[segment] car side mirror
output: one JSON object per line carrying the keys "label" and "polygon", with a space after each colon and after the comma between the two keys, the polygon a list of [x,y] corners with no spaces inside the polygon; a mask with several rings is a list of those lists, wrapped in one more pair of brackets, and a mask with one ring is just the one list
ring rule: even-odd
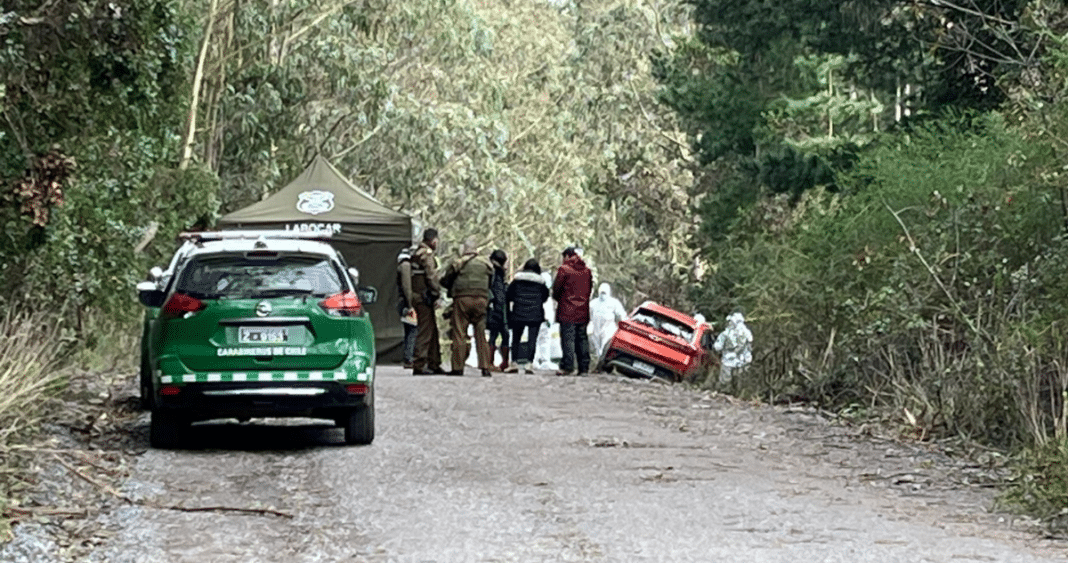
{"label": "car side mirror", "polygon": [[358,269],[354,267],[349,267],[348,272],[351,278],[353,285],[359,287],[359,281],[360,277]]}
{"label": "car side mirror", "polygon": [[164,271],[158,266],[154,266],[150,269],[149,274],[151,281],[158,281],[164,276]]}
{"label": "car side mirror", "polygon": [[360,287],[358,290],[358,295],[361,303],[367,304],[371,304],[377,302],[377,289],[368,285],[367,287]]}
{"label": "car side mirror", "polygon": [[163,290],[159,290],[155,282],[147,281],[142,281],[137,284],[138,297],[140,302],[147,307],[160,307],[163,305],[166,295]]}

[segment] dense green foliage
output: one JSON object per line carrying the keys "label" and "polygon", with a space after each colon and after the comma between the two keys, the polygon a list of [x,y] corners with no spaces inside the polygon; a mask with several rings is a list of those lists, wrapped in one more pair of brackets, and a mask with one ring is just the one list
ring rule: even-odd
{"label": "dense green foliage", "polygon": [[692,0],[698,32],[678,48],[656,58],[663,99],[678,111],[702,165],[696,181],[702,224],[694,243],[710,267],[693,292],[698,305],[723,314],[737,307],[749,313],[758,351],[747,391],[773,400],[809,400],[841,412],[862,412],[892,421],[914,437],[961,436],[1000,446],[1035,450],[1011,499],[1029,511],[1049,517],[1067,508],[1062,472],[1053,471],[1068,439],[1068,345],[1064,321],[1068,300],[1063,128],[1068,124],[1063,38],[1068,10],[1062,2],[1025,1],[911,2],[787,2]]}
{"label": "dense green foliage", "polygon": [[1050,529],[1057,534],[1068,527],[1068,514],[1064,509],[1064,500],[1068,495],[1068,449],[1063,442],[1038,447],[1022,455],[1020,470],[1013,480],[1015,485],[1005,500],[1024,509],[1027,513],[1040,518],[1047,522]]}
{"label": "dense green foliage", "polygon": [[0,198],[0,223],[4,224],[0,252],[0,280],[5,298],[20,297],[63,305],[70,300],[76,311],[86,306],[129,311],[129,294],[123,291],[142,273],[146,262],[133,251],[153,220],[161,233],[172,235],[187,224],[189,217],[214,213],[215,183],[214,177],[197,168],[177,174],[178,129],[184,113],[180,102],[188,87],[186,73],[189,60],[188,18],[183,16],[176,1],[139,0],[120,4],[74,0],[41,5],[37,2],[5,4],[6,13],[0,14],[0,103],[0,179],[8,188]]}
{"label": "dense green foliage", "polygon": [[1048,28],[1053,17],[1038,3],[976,0],[965,5],[904,2],[896,0],[825,2],[794,0],[784,2],[705,0],[690,0],[698,30],[682,47],[657,57],[656,74],[663,84],[662,99],[680,113],[708,179],[700,182],[707,187],[723,184],[723,174],[741,179],[728,190],[709,189],[702,210],[714,220],[705,224],[704,232],[717,239],[729,231],[738,200],[754,200],[739,185],[797,196],[816,187],[836,189],[836,173],[846,171],[870,142],[910,120],[936,119],[948,112],[994,110],[1010,96],[1011,85],[1033,78],[1045,45],[1037,21]]}

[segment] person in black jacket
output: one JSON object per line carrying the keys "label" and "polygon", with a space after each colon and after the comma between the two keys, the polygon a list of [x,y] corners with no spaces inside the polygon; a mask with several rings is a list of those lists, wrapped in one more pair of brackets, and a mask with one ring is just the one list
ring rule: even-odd
{"label": "person in black jacket", "polygon": [[507,262],[507,255],[502,249],[496,249],[490,254],[489,258],[494,267],[492,279],[490,285],[490,297],[487,320],[487,328],[489,332],[489,346],[491,362],[495,356],[497,349],[498,335],[500,338],[500,349],[502,360],[500,370],[505,371],[508,366],[509,358],[509,336],[507,320],[507,312],[505,270],[505,266]]}
{"label": "person in black jacket", "polygon": [[[518,372],[533,373],[531,363],[533,362],[539,329],[545,318],[543,305],[549,297],[549,290],[541,276],[541,269],[537,260],[532,258],[525,263],[522,270],[516,274],[506,291],[506,297],[509,309],[508,319],[512,332],[512,352],[516,362],[505,371],[512,373]],[[522,340],[526,332],[526,341]]]}

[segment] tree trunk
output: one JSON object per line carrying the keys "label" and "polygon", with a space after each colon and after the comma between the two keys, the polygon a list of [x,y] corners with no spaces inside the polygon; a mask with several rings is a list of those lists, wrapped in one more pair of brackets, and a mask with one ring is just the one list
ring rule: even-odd
{"label": "tree trunk", "polygon": [[183,155],[179,167],[180,171],[187,169],[192,157],[192,153],[195,142],[197,115],[201,87],[203,81],[204,67],[218,5],[218,0],[212,0],[210,7],[193,82],[190,108],[187,121]]}

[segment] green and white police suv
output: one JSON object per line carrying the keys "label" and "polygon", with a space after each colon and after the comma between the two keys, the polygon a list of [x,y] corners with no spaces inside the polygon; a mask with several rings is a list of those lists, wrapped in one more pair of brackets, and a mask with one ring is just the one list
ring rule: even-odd
{"label": "green and white police suv", "polygon": [[343,428],[347,444],[370,444],[374,437],[374,381],[376,361],[373,328],[362,304],[375,301],[375,288],[359,288],[357,271],[347,269],[341,256],[329,245],[297,234],[275,231],[220,231],[186,235],[187,241],[173,259],[170,271],[138,285],[139,299],[147,307],[142,347],[142,400],[151,411],[150,441],[154,447],[176,447],[191,422],[209,419],[267,417],[306,417],[331,419]]}

